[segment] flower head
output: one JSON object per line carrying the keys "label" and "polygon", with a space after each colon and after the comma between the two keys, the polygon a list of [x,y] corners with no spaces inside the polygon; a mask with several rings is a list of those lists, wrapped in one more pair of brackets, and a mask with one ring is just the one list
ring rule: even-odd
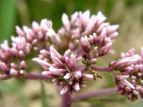
{"label": "flower head", "polygon": [[60,87],[60,94],[63,94],[67,92],[68,91],[79,91],[81,87],[85,86],[85,81],[88,80],[93,79],[93,75],[92,74],[84,73],[81,69],[79,63],[80,58],[78,58],[76,54],[69,50],[66,51],[63,56],[59,54],[55,48],[51,46],[50,48],[51,62],[51,63],[48,62],[40,58],[32,59],[37,62],[41,65],[42,65],[44,69],[45,70],[41,73],[46,76],[51,76],[53,78],[53,82],[59,89]]}

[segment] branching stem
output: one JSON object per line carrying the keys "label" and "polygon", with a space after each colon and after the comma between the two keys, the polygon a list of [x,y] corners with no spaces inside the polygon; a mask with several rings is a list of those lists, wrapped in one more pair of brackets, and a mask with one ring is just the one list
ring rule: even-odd
{"label": "branching stem", "polygon": [[114,88],[110,88],[104,89],[97,91],[90,92],[84,93],[82,93],[78,95],[72,96],[72,98],[71,98],[73,103],[74,102],[75,102],[88,99],[90,98],[102,96],[113,94],[117,93],[117,88],[116,87]]}
{"label": "branching stem", "polygon": [[48,80],[52,78],[49,76],[50,77],[39,74],[29,73],[31,74],[24,74],[16,76],[12,76],[7,74],[0,74],[0,80],[3,80],[11,78],[23,79],[28,80]]}
{"label": "branching stem", "polygon": [[99,71],[110,72],[114,69],[113,68],[109,66],[104,66],[106,67],[102,66],[91,66],[91,68],[97,71]]}
{"label": "branching stem", "polygon": [[61,107],[70,107],[71,105],[71,94],[72,93],[68,92],[63,95],[62,94],[62,98],[61,101],[62,99],[61,103],[62,101]]}

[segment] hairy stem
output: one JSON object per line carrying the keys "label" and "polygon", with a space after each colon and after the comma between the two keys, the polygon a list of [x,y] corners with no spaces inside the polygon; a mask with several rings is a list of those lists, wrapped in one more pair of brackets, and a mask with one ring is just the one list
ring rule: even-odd
{"label": "hairy stem", "polygon": [[62,102],[61,107],[70,107],[71,105],[71,94],[72,93],[69,92],[65,93],[63,96],[62,94],[62,99],[61,104]]}
{"label": "hairy stem", "polygon": [[76,102],[81,100],[85,100],[90,98],[102,96],[113,94],[117,93],[117,88],[116,87],[114,88],[110,88],[104,89],[97,91],[90,92],[84,93],[82,93],[78,95],[72,96],[71,100],[72,98],[72,102]]}

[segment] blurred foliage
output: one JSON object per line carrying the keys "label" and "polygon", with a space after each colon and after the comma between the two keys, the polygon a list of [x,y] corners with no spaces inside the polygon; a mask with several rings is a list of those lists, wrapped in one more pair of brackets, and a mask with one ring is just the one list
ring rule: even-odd
{"label": "blurred foliage", "polygon": [[[61,17],[63,13],[71,14],[75,11],[81,11],[90,10],[92,14],[96,14],[100,10],[106,15],[111,23],[119,23],[120,27],[119,31],[120,35],[117,41],[114,46],[116,53],[112,59],[111,56],[104,57],[106,58],[97,63],[100,65],[105,65],[114,58],[115,59],[118,57],[121,51],[124,51],[131,47],[135,47],[138,51],[141,46],[142,46],[143,34],[143,0],[0,0],[0,42],[6,39],[10,39],[10,35],[16,35],[15,30],[15,24],[20,26],[25,25],[31,26],[31,22],[35,20],[39,22],[42,18],[47,18],[53,21],[53,26],[57,31],[61,24]],[[42,87],[40,92],[40,85],[37,81],[33,83],[29,82],[12,80],[6,81],[0,81],[0,99],[1,107],[37,107],[41,106],[40,99],[41,97],[43,107],[48,105],[51,107],[59,107],[59,96],[57,96],[56,90],[49,84],[44,87],[42,82],[41,85]],[[126,99],[127,100],[123,99],[116,95],[117,96],[113,96],[104,98],[98,98],[77,103],[72,106],[77,107],[95,107],[93,106],[106,107],[112,106],[121,107],[142,107],[143,103],[139,101],[132,103]],[[113,86],[113,80],[111,74],[102,74],[104,79],[95,81],[88,86],[91,86],[84,90],[84,91],[97,89],[107,87]],[[46,96],[40,96],[40,94],[44,94]],[[129,43],[127,44],[123,46],[123,43]],[[5,103],[7,102],[12,104]],[[48,104],[47,102],[48,99]]]}
{"label": "blurred foliage", "polygon": [[1,81],[0,84],[0,92],[7,93],[8,93],[20,90],[20,89],[22,85],[22,81],[10,80],[8,81]]}
{"label": "blurred foliage", "polygon": [[9,38],[9,34],[10,36],[13,31],[15,24],[15,20],[16,16],[15,18],[16,10],[15,0],[1,0],[0,3],[0,40],[7,39]]}

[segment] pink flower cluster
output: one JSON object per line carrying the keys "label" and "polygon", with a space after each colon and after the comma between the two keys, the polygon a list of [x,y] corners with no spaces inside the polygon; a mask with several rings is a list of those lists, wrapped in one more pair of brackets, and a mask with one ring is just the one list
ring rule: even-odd
{"label": "pink flower cluster", "polygon": [[[85,86],[85,81],[89,80],[93,80],[95,78],[92,72],[92,70],[91,65],[96,63],[96,58],[107,54],[111,48],[112,46],[112,39],[114,39],[118,34],[116,30],[118,29],[118,25],[110,25],[109,23],[105,22],[106,18],[100,11],[97,15],[91,15],[90,17],[90,13],[91,12],[87,11],[83,13],[81,12],[77,12],[73,14],[72,14],[70,18],[65,14],[64,13],[62,17],[63,27],[61,27],[57,34],[64,43],[58,43],[60,42],[55,43],[46,50],[41,50],[38,58],[34,58],[33,60],[37,62],[42,66],[43,66],[44,70],[42,73],[45,76],[52,77],[53,83],[60,89],[60,93],[63,94],[69,91],[71,92],[75,91],[79,91],[81,87]],[[61,47],[65,47],[60,50],[64,51],[62,56],[58,51]],[[58,45],[56,44],[60,44],[60,46]]]}
{"label": "pink flower cluster", "polygon": [[[99,56],[98,53],[101,56],[108,53],[108,52],[112,46],[112,40],[116,38],[118,36],[118,32],[115,30],[117,30],[119,26],[117,25],[110,25],[110,23],[106,22],[106,17],[100,12],[97,13],[97,15],[90,15],[90,11],[86,11],[84,12],[76,12],[70,16],[68,16],[65,14],[63,14],[62,19],[63,25],[64,26],[59,29],[58,34],[61,38],[65,38],[62,40],[68,41],[68,43],[66,47],[74,51],[76,51],[76,53],[81,54],[83,50],[84,51],[89,51],[85,53],[87,53],[92,50],[91,54],[93,53],[97,55],[93,55],[95,56]],[[92,51],[94,50],[97,52],[94,52]],[[80,48],[82,47],[83,49]],[[99,52],[96,51],[101,51]],[[68,39],[65,39],[66,38]],[[88,49],[85,49],[86,48]]]}
{"label": "pink flower cluster", "polygon": [[[37,22],[33,22],[32,24],[32,28],[28,28],[27,26],[24,26],[22,30],[19,26],[16,27],[16,31],[18,35],[19,36],[14,37],[13,35],[11,38],[11,43],[7,43],[9,42],[6,40],[0,45],[0,69],[5,75],[5,73],[10,76],[15,76],[23,74],[27,67],[26,56],[32,53],[32,52],[40,50],[43,47],[48,45],[47,41],[50,39],[51,35],[54,37],[55,37],[53,32],[52,25],[51,21],[49,21],[45,19],[43,19],[39,25]],[[52,34],[51,33],[52,31]]]}
{"label": "pink flower cluster", "polygon": [[48,56],[46,60],[45,58],[47,57],[42,57],[47,55],[45,54],[49,52],[45,50],[46,51],[41,50],[41,55],[40,53],[39,58],[33,58],[33,62],[34,61],[38,62],[42,67],[43,65],[44,71],[43,70],[42,75],[50,77],[52,77],[52,80],[55,86],[57,86],[60,90],[60,94],[63,94],[67,92],[68,91],[79,91],[81,87],[84,87],[85,85],[85,81],[87,80],[91,80],[93,79],[93,75],[88,73],[84,72],[83,66],[82,66],[79,64],[80,58],[78,58],[76,54],[73,53],[69,50],[66,51],[63,56],[58,53],[56,49],[51,46],[50,48],[51,62],[49,61],[48,63],[48,60],[47,62]]}
{"label": "pink flower cluster", "polygon": [[122,53],[121,55],[121,59],[120,59],[117,61],[113,61],[111,64],[111,65],[114,69],[115,70],[120,71],[120,73],[115,76],[116,83],[118,87],[118,91],[121,95],[125,95],[130,99],[134,101],[134,100],[138,99],[139,95],[142,99],[143,97],[143,55],[142,57],[143,51],[141,51],[141,54],[136,54],[134,49],[130,49],[127,53]]}

